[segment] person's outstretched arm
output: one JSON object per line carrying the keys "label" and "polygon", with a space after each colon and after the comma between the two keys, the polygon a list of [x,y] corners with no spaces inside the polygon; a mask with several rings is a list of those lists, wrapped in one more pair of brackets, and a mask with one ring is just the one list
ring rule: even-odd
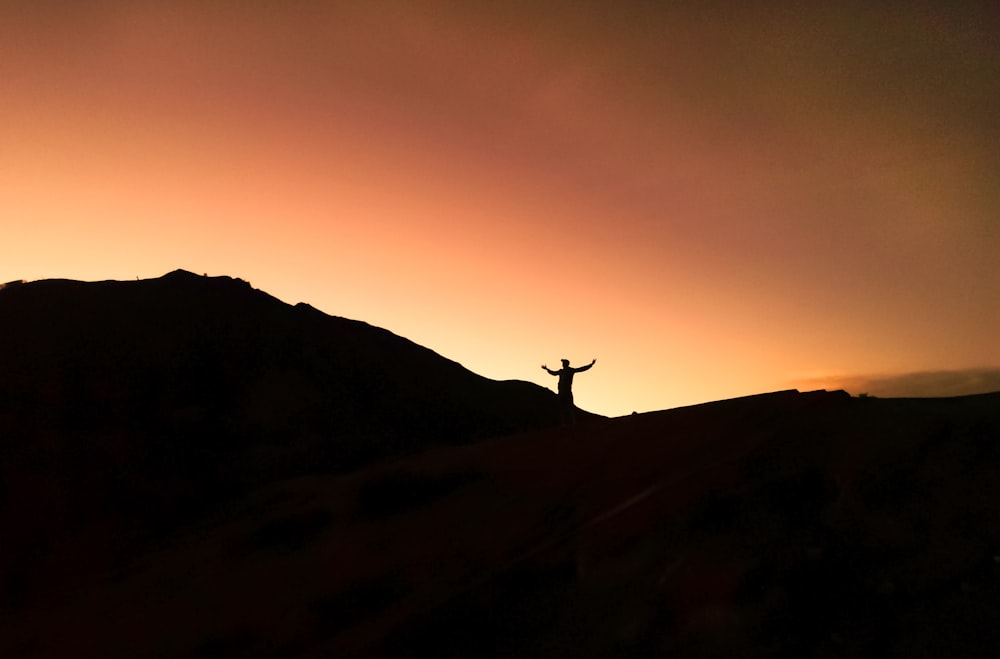
{"label": "person's outstretched arm", "polygon": [[596,362],[596,358],[591,360],[593,361],[590,364],[580,367],[574,369],[575,372],[582,372],[590,369]]}
{"label": "person's outstretched arm", "polygon": [[547,368],[547,365],[542,364],[541,368],[548,372],[549,374],[555,376],[559,374],[557,371],[553,371]]}

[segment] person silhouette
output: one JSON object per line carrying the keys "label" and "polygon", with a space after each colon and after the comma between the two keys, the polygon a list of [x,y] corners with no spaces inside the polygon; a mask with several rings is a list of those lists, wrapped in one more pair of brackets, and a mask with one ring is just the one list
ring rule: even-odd
{"label": "person silhouette", "polygon": [[571,367],[568,359],[561,359],[562,368],[556,371],[551,370],[544,363],[541,367],[550,374],[559,378],[557,386],[560,404],[560,414],[563,424],[576,422],[576,410],[573,399],[572,388],[573,375],[588,370],[597,362],[593,358],[590,364],[580,367]]}

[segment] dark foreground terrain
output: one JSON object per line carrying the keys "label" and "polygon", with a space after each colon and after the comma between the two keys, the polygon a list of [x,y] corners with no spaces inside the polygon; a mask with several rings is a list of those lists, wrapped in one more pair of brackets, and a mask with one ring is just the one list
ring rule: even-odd
{"label": "dark foreground terrain", "polygon": [[[924,400],[859,400],[840,393],[786,392],[517,435],[467,446],[438,449],[343,475],[297,477],[264,486],[156,550],[127,558],[119,567],[65,584],[35,584],[23,603],[5,616],[0,651],[3,656],[468,657],[992,657],[1000,638],[1000,395]],[[54,549],[72,557],[73,545]]]}
{"label": "dark foreground terrain", "polygon": [[[1,406],[0,656],[5,657],[917,657],[994,657],[1000,644],[1000,393],[949,399],[855,399],[842,392],[781,392],[613,419],[590,417],[574,427],[553,427],[554,397],[523,383],[491,383],[389,333],[280,303],[232,280],[205,280],[175,273],[171,296],[221,295],[193,318],[152,333],[150,354],[129,338],[121,351],[102,329],[89,335],[65,310],[75,304],[77,319],[95,304],[64,291],[64,326],[8,332],[1,355],[7,373]],[[433,394],[412,386],[386,364],[416,359],[438,376]],[[258,301],[233,312],[255,331],[217,320],[232,298]],[[303,409],[283,394],[289,386],[310,394]],[[352,350],[340,350],[344,329],[357,332]],[[23,318],[45,315],[21,299]],[[197,368],[212,388],[187,381]],[[142,311],[163,323],[162,307]],[[130,392],[130,385],[151,387],[142,397]],[[382,417],[376,401],[392,394]]]}

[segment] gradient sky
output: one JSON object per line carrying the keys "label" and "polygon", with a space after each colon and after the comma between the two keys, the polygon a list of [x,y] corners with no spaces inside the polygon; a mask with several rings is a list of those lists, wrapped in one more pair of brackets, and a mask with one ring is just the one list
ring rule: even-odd
{"label": "gradient sky", "polygon": [[524,379],[555,388],[540,364],[599,362],[575,384],[578,405],[615,416],[785,388],[873,387],[872,395],[905,395],[913,379],[923,395],[951,394],[967,374],[974,390],[1000,387],[1000,5],[995,2],[836,2],[823,9],[799,2],[554,2],[66,1],[0,1],[0,281],[62,277],[87,280],[155,278],[177,268],[240,278],[281,299],[387,328],[493,379]]}

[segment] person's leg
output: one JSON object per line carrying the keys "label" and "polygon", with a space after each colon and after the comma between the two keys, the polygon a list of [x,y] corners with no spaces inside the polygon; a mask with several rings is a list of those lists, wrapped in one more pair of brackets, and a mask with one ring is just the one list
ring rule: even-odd
{"label": "person's leg", "polygon": [[574,401],[572,392],[565,392],[560,397],[562,405],[561,406],[561,420],[564,425],[574,424],[576,420]]}

